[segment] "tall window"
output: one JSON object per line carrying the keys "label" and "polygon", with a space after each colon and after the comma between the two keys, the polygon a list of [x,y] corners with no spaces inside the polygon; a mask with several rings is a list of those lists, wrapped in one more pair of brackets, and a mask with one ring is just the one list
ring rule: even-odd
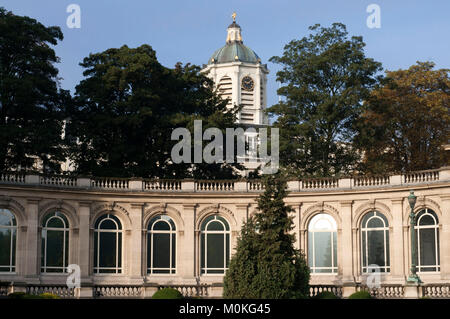
{"label": "tall window", "polygon": [[122,273],[122,227],[119,219],[115,216],[111,214],[105,214],[98,219],[95,224],[94,237],[94,273]]}
{"label": "tall window", "polygon": [[321,213],[314,216],[311,220],[308,227],[308,263],[312,273],[337,273],[337,228],[335,220],[328,214]]}
{"label": "tall window", "polygon": [[201,225],[201,274],[224,274],[229,265],[230,251],[230,231],[228,223],[226,220],[218,215],[214,215],[206,218]]}
{"label": "tall window", "polygon": [[420,272],[435,272],[440,271],[439,241],[439,233],[438,218],[435,212],[430,209],[424,209],[417,213],[415,231],[416,231],[418,247],[417,262],[417,270]]}
{"label": "tall window", "polygon": [[159,215],[150,220],[148,227],[147,240],[147,272],[150,274],[174,274],[176,271],[176,266],[175,262],[176,258],[176,226],[172,219],[166,215]]}
{"label": "tall window", "polygon": [[377,211],[373,211],[365,215],[362,221],[361,229],[362,269],[363,272],[371,272],[376,268],[370,265],[377,265],[380,272],[390,272],[389,239],[389,227],[388,222],[385,216]]}
{"label": "tall window", "polygon": [[42,226],[41,257],[41,271],[45,273],[54,272],[66,272],[66,268],[68,263],[69,223],[64,215],[59,212],[54,212],[45,216]]}
{"label": "tall window", "polygon": [[0,272],[15,272],[16,243],[17,226],[15,217],[9,210],[5,209],[0,209]]}

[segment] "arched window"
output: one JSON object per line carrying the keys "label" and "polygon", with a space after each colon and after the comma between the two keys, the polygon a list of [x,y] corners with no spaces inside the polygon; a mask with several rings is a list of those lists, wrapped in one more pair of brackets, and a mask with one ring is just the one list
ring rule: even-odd
{"label": "arched window", "polygon": [[160,215],[151,219],[148,225],[147,242],[147,272],[150,274],[174,274],[176,271],[176,226],[172,219],[166,215]]}
{"label": "arched window", "polygon": [[440,271],[439,241],[439,231],[438,218],[436,214],[433,210],[427,208],[422,210],[417,214],[415,230],[416,231],[418,247],[417,262],[417,271],[422,272],[435,272]]}
{"label": "arched window", "polygon": [[69,231],[69,224],[66,217],[61,212],[54,212],[45,216],[42,224],[41,257],[41,271],[45,273],[54,272],[66,272],[68,263]]}
{"label": "arched window", "polygon": [[201,255],[201,274],[224,274],[229,265],[230,251],[230,231],[228,223],[226,220],[218,215],[213,215],[206,218],[201,225]]}
{"label": "arched window", "polygon": [[95,224],[94,235],[94,273],[122,273],[122,228],[120,220],[115,216],[111,214],[106,214],[99,217]]}
{"label": "arched window", "polygon": [[362,272],[372,272],[376,269],[370,265],[377,265],[380,272],[390,272],[389,239],[389,227],[388,222],[385,216],[377,211],[373,211],[365,215],[362,220],[361,227]]}
{"label": "arched window", "polygon": [[15,272],[16,246],[16,240],[17,226],[15,216],[9,210],[5,209],[0,209],[0,272]]}
{"label": "arched window", "polygon": [[312,273],[337,273],[337,226],[335,220],[328,214],[321,213],[314,216],[311,220],[308,227],[308,263]]}

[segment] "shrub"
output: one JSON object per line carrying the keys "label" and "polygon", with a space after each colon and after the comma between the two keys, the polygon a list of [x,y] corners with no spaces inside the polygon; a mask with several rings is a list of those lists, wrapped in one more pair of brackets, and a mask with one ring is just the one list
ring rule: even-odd
{"label": "shrub", "polygon": [[183,297],[181,293],[177,290],[172,288],[165,288],[158,290],[152,297],[152,299],[183,299]]}
{"label": "shrub", "polygon": [[340,299],[335,294],[329,291],[323,291],[316,295],[317,296],[312,297],[312,299]]}
{"label": "shrub", "polygon": [[10,299],[28,299],[30,295],[27,294],[23,292],[13,292],[15,293],[11,293],[6,296]]}
{"label": "shrub", "polygon": [[373,298],[368,291],[358,291],[349,296],[348,299],[373,299]]}

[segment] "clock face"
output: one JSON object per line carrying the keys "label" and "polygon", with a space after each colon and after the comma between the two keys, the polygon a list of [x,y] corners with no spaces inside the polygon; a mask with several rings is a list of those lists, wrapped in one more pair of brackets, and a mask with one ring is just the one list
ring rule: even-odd
{"label": "clock face", "polygon": [[254,87],[254,82],[252,78],[248,76],[245,76],[242,80],[242,87],[243,89],[248,91],[252,91]]}

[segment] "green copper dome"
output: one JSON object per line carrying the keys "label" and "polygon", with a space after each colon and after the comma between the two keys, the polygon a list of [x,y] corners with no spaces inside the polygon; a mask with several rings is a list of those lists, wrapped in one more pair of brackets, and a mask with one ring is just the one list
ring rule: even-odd
{"label": "green copper dome", "polygon": [[208,62],[208,64],[221,63],[235,62],[237,61],[251,63],[256,63],[260,62],[260,59],[256,53],[248,47],[240,42],[234,41],[232,43],[228,43],[224,46],[216,51],[211,57]]}

